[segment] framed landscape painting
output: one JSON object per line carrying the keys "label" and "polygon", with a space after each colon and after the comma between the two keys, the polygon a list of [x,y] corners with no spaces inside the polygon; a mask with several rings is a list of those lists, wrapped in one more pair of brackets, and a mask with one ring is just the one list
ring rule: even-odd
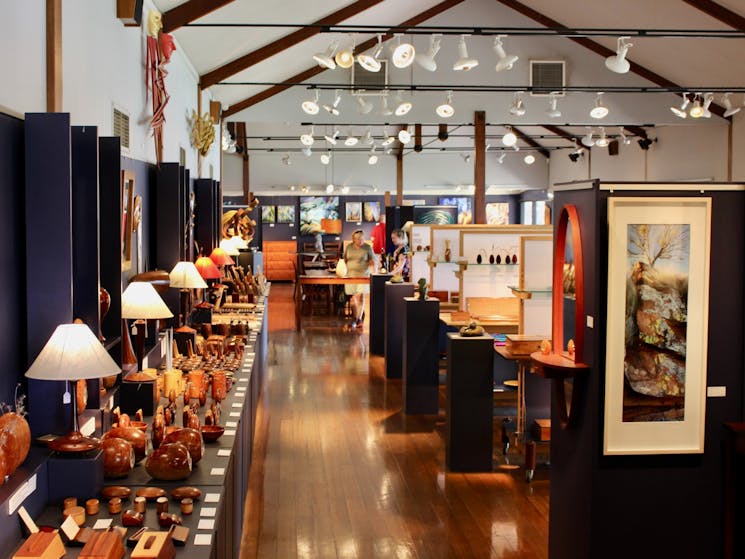
{"label": "framed landscape painting", "polygon": [[345,206],[346,210],[346,222],[362,222],[362,217],[361,213],[362,211],[362,202],[346,202]]}
{"label": "framed landscape painting", "polygon": [[609,252],[605,405],[604,454],[669,454],[702,453],[704,449],[709,281],[711,198],[629,198],[613,197],[608,200]]}

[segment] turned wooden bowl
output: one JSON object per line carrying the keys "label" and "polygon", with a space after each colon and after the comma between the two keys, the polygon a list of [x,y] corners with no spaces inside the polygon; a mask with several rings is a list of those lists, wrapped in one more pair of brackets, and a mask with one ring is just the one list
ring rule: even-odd
{"label": "turned wooden bowl", "polygon": [[202,425],[201,428],[202,436],[205,442],[214,442],[218,440],[223,434],[225,430],[224,426],[214,425]]}

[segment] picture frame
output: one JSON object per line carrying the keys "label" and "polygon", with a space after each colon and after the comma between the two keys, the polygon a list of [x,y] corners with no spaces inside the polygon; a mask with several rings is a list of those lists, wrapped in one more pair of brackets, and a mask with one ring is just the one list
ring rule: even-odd
{"label": "picture frame", "polygon": [[314,235],[319,232],[331,233],[332,230],[341,232],[341,224],[339,196],[319,197],[321,196],[301,196],[299,202],[299,229],[300,235]]}
{"label": "picture frame", "polygon": [[487,225],[509,225],[510,209],[510,204],[507,202],[492,202],[486,204],[485,208]]}
{"label": "picture frame", "polygon": [[711,198],[676,197],[610,197],[608,203],[609,246],[608,267],[607,336],[603,453],[607,455],[679,454],[703,453],[705,428],[711,211]]}
{"label": "picture frame", "polygon": [[358,223],[362,221],[362,202],[345,202],[345,221]]}
{"label": "picture frame", "polygon": [[376,201],[369,201],[363,203],[363,221],[370,223],[377,223],[380,219],[381,210],[380,206],[380,202]]}
{"label": "picture frame", "polygon": [[125,271],[131,269],[132,263],[132,249],[133,215],[133,204],[135,184],[135,177],[133,172],[129,170],[121,170],[121,254],[122,270]]}
{"label": "picture frame", "polygon": [[293,224],[295,221],[295,205],[277,205],[277,209],[276,214],[277,223],[284,224]]}
{"label": "picture frame", "polygon": [[261,210],[262,217],[262,223],[271,224],[276,223],[276,207],[273,205],[261,205],[262,211]]}

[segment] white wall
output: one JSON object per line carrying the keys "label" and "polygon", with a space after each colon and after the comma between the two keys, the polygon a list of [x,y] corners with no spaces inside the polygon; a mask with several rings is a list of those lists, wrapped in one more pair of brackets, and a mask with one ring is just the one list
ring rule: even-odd
{"label": "white wall", "polygon": [[[150,98],[146,102],[145,81],[145,30],[141,27],[124,27],[116,17],[116,0],[65,0],[63,4],[62,25],[63,112],[70,112],[73,125],[97,125],[101,136],[112,135],[112,109],[114,105],[130,114],[130,149],[125,154],[132,158],[155,163],[155,152],[148,122],[152,113]],[[0,59],[0,74],[13,77],[0,90],[0,107],[12,114],[46,111],[45,48],[45,1],[29,0],[24,2],[6,2],[4,17],[0,21],[0,48],[4,54]],[[197,177],[197,153],[191,146],[187,117],[197,108],[198,75],[179,46],[166,67],[168,74],[165,81],[170,100],[165,113],[163,161],[179,161],[179,147],[186,149],[186,162],[192,177]],[[209,165],[213,164],[214,178],[219,179],[219,137],[202,163],[202,177],[209,177]],[[210,95],[204,92],[202,112],[208,111]],[[145,0],[144,19],[153,6],[151,0]]]}
{"label": "white wall", "polygon": [[732,143],[732,181],[745,181],[745,111],[741,111],[733,116]]}

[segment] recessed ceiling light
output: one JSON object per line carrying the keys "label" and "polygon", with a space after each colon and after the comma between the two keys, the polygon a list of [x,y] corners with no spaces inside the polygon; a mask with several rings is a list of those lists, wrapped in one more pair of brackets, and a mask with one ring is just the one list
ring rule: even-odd
{"label": "recessed ceiling light", "polygon": [[467,71],[477,67],[479,63],[477,59],[469,57],[465,39],[466,35],[461,35],[458,46],[459,57],[453,66],[453,70],[458,71]]}
{"label": "recessed ceiling light", "polygon": [[503,145],[508,146],[506,147],[511,147],[515,145],[517,141],[517,136],[510,127],[506,127],[508,131],[503,135],[502,140]]}
{"label": "recessed ceiling light", "polygon": [[304,112],[310,115],[315,115],[319,113],[320,108],[318,104],[319,98],[319,90],[315,90],[314,98],[302,102],[301,107]]}
{"label": "recessed ceiling light", "polygon": [[415,47],[410,43],[401,43],[401,35],[397,35],[398,42],[397,45],[393,51],[391,60],[396,68],[405,68],[409,66],[414,62],[415,56]]}
{"label": "recessed ceiling light", "polygon": [[603,92],[598,92],[596,98],[594,107],[590,110],[590,115],[592,118],[599,119],[605,118],[609,112],[608,108],[603,104],[602,98]]}
{"label": "recessed ceiling light", "polygon": [[514,64],[519,60],[519,57],[515,55],[507,55],[503,47],[502,38],[507,36],[505,35],[497,35],[494,40],[494,49],[497,55],[498,59],[496,70],[498,72],[512,69]]}
{"label": "recessed ceiling light", "polygon": [[339,42],[338,40],[334,40],[329,46],[325,52],[317,53],[313,55],[313,58],[317,63],[320,66],[327,69],[335,69],[336,65],[333,57]]}
{"label": "recessed ceiling light", "polygon": [[610,70],[616,73],[623,74],[627,73],[630,68],[630,63],[625,59],[629,48],[633,46],[633,44],[628,42],[629,36],[622,36],[617,39],[617,47],[616,54],[608,57],[605,60],[605,66]]}
{"label": "recessed ceiling light", "polygon": [[440,49],[441,34],[434,34],[430,36],[430,41],[428,51],[424,54],[418,53],[415,59],[418,65],[428,71],[433,72],[437,70],[437,64],[435,60],[436,55]]}
{"label": "recessed ceiling light", "polygon": [[442,118],[449,118],[453,116],[455,111],[452,105],[452,93],[450,90],[447,94],[446,102],[440,105],[436,109],[436,114]]}

